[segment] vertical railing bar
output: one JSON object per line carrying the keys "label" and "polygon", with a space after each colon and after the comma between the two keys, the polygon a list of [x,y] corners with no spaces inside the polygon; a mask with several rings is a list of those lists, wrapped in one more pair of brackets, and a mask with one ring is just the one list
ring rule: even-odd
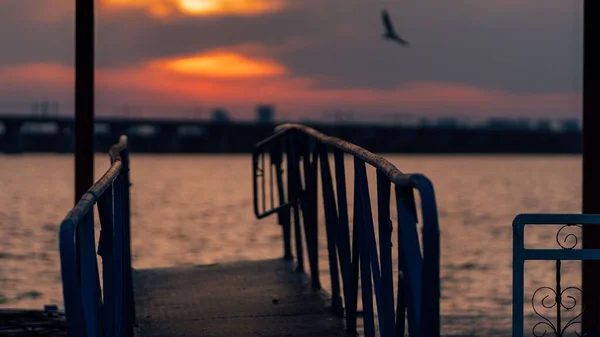
{"label": "vertical railing bar", "polygon": [[107,335],[114,335],[114,307],[115,303],[114,282],[114,229],[113,196],[114,183],[100,196],[97,204],[101,226],[100,236],[98,248],[98,255],[102,256],[103,270],[103,308],[104,330]]}
{"label": "vertical railing bar", "polygon": [[396,337],[404,337],[406,328],[406,311],[407,307],[406,294],[406,286],[404,280],[404,267],[402,263],[402,250],[400,246],[400,240],[398,240],[398,275],[397,282],[398,284],[396,308]]}
{"label": "vertical railing bar", "polygon": [[269,173],[270,185],[269,183],[270,189],[270,195],[271,209],[275,208],[274,195],[274,170],[272,153],[269,157]]}
{"label": "vertical railing bar", "polygon": [[294,234],[296,250],[297,270],[299,272],[304,272],[304,262],[302,236],[300,221],[299,206],[299,199],[300,189],[299,178],[298,159],[294,148],[298,146],[297,139],[295,134],[291,134],[288,140],[288,190],[290,194],[290,204],[292,208],[294,223]]}
{"label": "vertical railing bar", "polygon": [[125,178],[122,174],[118,176],[117,183],[121,191],[122,198],[121,199],[122,206],[121,213],[121,227],[119,232],[122,236],[121,247],[122,268],[121,272],[122,282],[122,294],[123,298],[122,311],[122,319],[121,332],[123,336],[129,336],[129,318],[130,313],[129,300],[129,293],[128,276],[130,265],[128,261],[128,232],[127,228],[128,224],[127,219],[127,208],[126,201],[127,191],[124,182]]}
{"label": "vertical railing bar", "polygon": [[355,219],[357,225],[359,240],[362,240],[360,244],[361,249],[360,254],[360,260],[361,288],[364,320],[365,337],[375,336],[375,327],[374,318],[372,277],[370,255],[371,253],[368,245],[366,229],[366,217],[364,203],[368,202],[364,198],[365,195],[363,191],[366,187],[364,186],[366,178],[366,172],[365,163],[355,156],[354,160],[355,174],[354,185],[355,195],[354,206],[359,220]]}
{"label": "vertical railing bar", "polygon": [[263,151],[261,154],[261,175],[262,195],[262,200],[263,212],[265,212],[267,208],[266,199],[266,173],[265,158],[265,154]]}
{"label": "vertical railing bar", "polygon": [[125,272],[127,311],[127,326],[126,326],[128,335],[132,336],[134,332],[134,326],[136,319],[136,315],[133,288],[133,276],[132,253],[131,246],[132,242],[131,237],[131,209],[130,190],[131,186],[130,175],[130,161],[128,148],[125,148],[121,153],[122,167],[120,175],[122,178],[121,182],[123,194],[123,215],[125,238],[124,237],[125,247],[125,265],[126,269]]}
{"label": "vertical railing bar", "polygon": [[[421,309],[421,323],[422,333],[426,336],[439,336],[441,332],[440,309],[441,288],[440,281],[440,239],[439,226],[434,191],[432,183],[425,177],[420,175],[415,175],[416,186],[421,198],[421,205],[423,220],[422,232],[423,236],[423,253],[422,276],[423,287],[421,289],[422,306]],[[414,205],[414,194],[412,200]]]}
{"label": "vertical railing bar", "polygon": [[302,214],[304,222],[304,226],[311,277],[311,284],[313,288],[318,289],[321,287],[319,274],[318,247],[318,226],[317,203],[317,192],[318,188],[317,181],[318,172],[317,167],[318,159],[314,154],[311,163],[310,150],[306,148],[302,158],[304,170],[306,189],[302,199]]}
{"label": "vertical railing bar", "polygon": [[121,174],[114,180],[114,203],[113,207],[114,217],[114,269],[115,273],[114,280],[115,305],[114,314],[114,328],[115,336],[118,337],[126,336],[123,318],[125,310],[125,306],[124,277],[123,273],[125,262],[123,259],[123,250],[125,238],[123,236],[123,212],[123,186],[121,182],[123,178]]}
{"label": "vertical railing bar", "polygon": [[517,218],[513,223],[513,299],[512,308],[513,318],[512,322],[513,326],[512,337],[522,337],[524,332],[523,320],[524,290],[524,261],[523,257],[524,241],[524,229],[522,224],[518,222]]}
{"label": "vertical railing bar", "polygon": [[338,225],[337,212],[334,193],[328,154],[327,150],[325,146],[321,146],[319,150],[321,159],[321,173],[323,193],[323,201],[325,213],[328,253],[330,269],[330,274],[332,290],[332,305],[335,313],[342,315],[343,311],[341,300],[337,253],[336,245],[337,229]]}
{"label": "vertical railing bar", "polygon": [[70,220],[66,220],[61,223],[59,235],[59,243],[62,285],[66,319],[69,323],[67,327],[68,336],[85,336],[85,321],[83,311],[83,305],[80,280],[79,276],[80,274],[77,265],[77,255],[79,251],[76,247],[75,239],[76,225]]}
{"label": "vertical railing bar", "polygon": [[293,209],[294,227],[294,234],[296,247],[297,263],[297,272],[305,272],[304,263],[304,257],[303,236],[301,222],[300,220],[301,212],[298,198],[295,198]]}
{"label": "vertical railing bar", "polygon": [[314,269],[313,288],[321,288],[320,278],[319,259],[319,246],[318,205],[318,153],[313,150],[311,154],[312,156],[311,164],[312,174],[311,173],[312,181],[313,197],[310,202],[310,206],[312,210],[312,212],[314,227],[313,248],[314,246]]}
{"label": "vertical railing bar", "polygon": [[389,180],[382,171],[377,170],[377,189],[378,211],[379,239],[381,267],[382,302],[383,312],[379,312],[379,316],[384,316],[385,325],[384,330],[386,336],[395,336],[395,320],[394,303],[393,301],[394,297],[392,265],[392,225],[390,217],[390,202],[391,184]]}
{"label": "vertical railing bar", "polygon": [[[358,201],[356,187],[356,174],[355,172],[354,184],[353,217],[352,242],[352,276],[351,274],[352,286],[351,292],[352,298],[352,305],[355,309],[356,316],[358,312],[358,301],[359,281],[359,277],[361,264],[361,259],[362,249],[360,239],[359,240],[360,235],[359,224],[360,218],[359,209],[357,205]],[[356,317],[354,323],[356,324]]]}
{"label": "vertical railing bar", "polygon": [[561,337],[562,335],[562,320],[561,315],[562,303],[562,299],[561,278],[561,260],[556,260],[556,276],[556,301],[557,323],[557,327],[556,331],[558,332]]}
{"label": "vertical railing bar", "polygon": [[403,187],[396,185],[396,199],[398,219],[398,245],[400,250],[398,259],[402,259],[403,274],[405,282],[404,287],[407,306],[408,329],[411,336],[422,336],[421,316],[423,280],[423,262],[416,227],[417,221],[416,214],[416,210],[412,188]]}
{"label": "vertical railing bar", "polygon": [[377,249],[377,245],[374,232],[374,226],[371,208],[371,202],[369,194],[368,181],[366,169],[363,161],[363,165],[360,166],[360,171],[356,170],[358,178],[361,183],[357,185],[361,197],[361,201],[359,206],[361,209],[363,231],[365,243],[368,248],[368,255],[373,282],[373,286],[375,293],[378,315],[380,335],[385,336],[385,326],[386,326],[384,309],[381,294],[381,277]]}
{"label": "vertical railing bar", "polygon": [[257,179],[257,173],[259,169],[259,164],[260,148],[255,150],[252,154],[252,177],[253,199],[253,203],[254,211],[257,217],[260,213],[261,215],[261,210],[259,204],[259,199],[258,195],[259,193],[259,189]]}
{"label": "vertical railing bar", "polygon": [[[291,250],[290,207],[286,207],[277,213],[279,223],[282,227],[283,236],[284,252],[284,259],[289,260],[293,258]],[[275,168],[277,173],[276,177],[279,201],[280,205],[286,204],[285,188],[283,178],[283,171],[282,167],[284,147],[282,142],[277,150],[279,154],[275,163]],[[289,190],[288,192],[288,199],[289,197]]]}
{"label": "vertical railing bar", "polygon": [[92,209],[84,217],[79,227],[79,237],[81,244],[81,284],[82,298],[86,329],[86,337],[92,337],[101,336],[103,335],[101,314],[102,310],[100,288],[94,236],[94,214]]}
{"label": "vertical railing bar", "polygon": [[304,272],[304,261],[302,233],[301,229],[300,220],[300,213],[298,205],[298,200],[296,200],[292,209],[293,213],[294,225],[294,233],[296,249],[297,261],[297,272]]}
{"label": "vertical railing bar", "polygon": [[353,282],[351,269],[352,267],[349,226],[347,196],[345,176],[345,170],[344,153],[340,150],[336,148],[334,152],[335,175],[338,207],[338,232],[337,245],[338,249],[342,276],[346,321],[346,326],[349,333],[356,334],[356,322],[357,316],[356,297],[357,285]]}

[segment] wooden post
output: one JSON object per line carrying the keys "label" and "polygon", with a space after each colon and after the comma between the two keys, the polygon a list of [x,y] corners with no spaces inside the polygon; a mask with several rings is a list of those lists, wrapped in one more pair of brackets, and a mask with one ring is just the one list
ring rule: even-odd
{"label": "wooden post", "polygon": [[[594,49],[592,45],[592,39],[600,35],[600,2],[596,0],[584,0],[584,40],[583,112],[583,213],[600,213],[600,69],[600,49]],[[600,261],[584,261],[582,265],[582,283],[584,312],[582,318],[582,332],[587,332],[589,336],[600,336]],[[600,249],[600,228],[596,226],[583,227],[583,247],[587,249]]]}
{"label": "wooden post", "polygon": [[75,21],[75,145],[75,204],[93,184],[94,178],[94,39],[94,0],[76,0]]}

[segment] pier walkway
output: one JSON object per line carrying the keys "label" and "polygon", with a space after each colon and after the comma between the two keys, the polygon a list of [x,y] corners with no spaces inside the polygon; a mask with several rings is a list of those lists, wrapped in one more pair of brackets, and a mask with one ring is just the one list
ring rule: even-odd
{"label": "pier walkway", "polygon": [[134,289],[137,312],[137,321],[136,336],[143,337],[186,336],[246,336],[293,337],[346,336],[343,321],[332,314],[326,294],[319,290],[312,289],[309,280],[305,274],[296,272],[292,262],[279,259],[258,261],[240,262],[193,267],[144,270],[134,272]]}
{"label": "pier walkway", "polygon": [[[259,219],[275,215],[282,230],[282,258],[263,261],[247,261],[201,266],[143,270],[133,270],[131,258],[130,189],[128,144],[125,136],[110,151],[111,167],[83,196],[61,224],[59,240],[64,302],[69,336],[153,337],[222,336],[330,336],[353,335],[392,337],[405,335],[435,337],[440,335],[440,245],[436,203],[432,183],[421,174],[404,174],[385,159],[357,146],[301,125],[287,124],[276,128],[274,134],[256,145],[252,157],[254,216]],[[322,254],[319,248],[319,218],[324,218],[327,253]],[[376,170],[376,192],[370,196],[367,164]],[[329,289],[325,292],[321,285],[320,265],[327,262]],[[100,236],[96,242],[94,208],[99,214]],[[352,156],[352,165],[346,165],[345,156]],[[98,267],[97,254],[102,257],[102,270]]]}

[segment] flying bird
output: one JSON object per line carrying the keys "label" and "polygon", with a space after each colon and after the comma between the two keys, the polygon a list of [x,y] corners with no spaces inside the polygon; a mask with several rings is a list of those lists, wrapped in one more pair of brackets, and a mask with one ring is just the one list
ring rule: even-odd
{"label": "flying bird", "polygon": [[382,12],[382,18],[385,30],[385,32],[382,36],[383,38],[392,40],[397,42],[404,46],[409,46],[409,43],[398,35],[393,26],[389,15],[386,9],[385,11],[385,8]]}

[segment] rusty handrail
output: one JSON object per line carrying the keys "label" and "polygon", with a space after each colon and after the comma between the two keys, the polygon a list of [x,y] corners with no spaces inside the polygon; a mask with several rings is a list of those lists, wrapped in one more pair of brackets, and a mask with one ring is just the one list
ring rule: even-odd
{"label": "rusty handrail", "polygon": [[[354,334],[357,327],[357,291],[360,283],[362,288],[364,334],[369,337],[376,335],[373,300],[376,299],[380,336],[403,335],[406,327],[410,336],[440,336],[440,249],[438,217],[433,185],[423,174],[405,174],[384,158],[356,145],[335,137],[328,136],[312,128],[298,124],[283,124],[275,128],[274,134],[256,145],[253,154],[254,213],[260,219],[276,213],[283,232],[284,258],[293,259],[291,243],[295,242],[297,270],[304,271],[304,245],[307,253],[312,287],[320,288],[319,266],[318,203],[322,199],[324,214],[331,285],[332,308],[335,313],[345,318],[348,332]],[[349,220],[345,160],[346,153],[354,158],[353,207],[353,222]],[[397,254],[399,263],[397,309],[394,305],[392,246],[392,229],[398,232]],[[366,163],[377,169],[377,210],[372,210]],[[419,193],[423,239],[421,245],[417,229],[417,213],[415,191]],[[394,225],[391,219],[391,186],[396,198],[395,206],[398,219]],[[373,215],[377,215],[378,237],[375,233]],[[321,182],[322,197],[319,197],[319,175]],[[333,154],[334,164],[329,163]],[[408,319],[408,327],[403,323]]]}
{"label": "rusty handrail", "polygon": [[275,127],[275,135],[282,134],[290,131],[295,130],[310,136],[321,143],[334,147],[346,153],[357,157],[384,173],[393,184],[401,186],[408,186],[415,187],[424,176],[420,174],[409,174],[401,172],[400,170],[383,157],[375,154],[359,146],[346,141],[342,139],[324,134],[313,128],[301,124],[287,123]]}
{"label": "rusty handrail", "polygon": [[[119,142],[111,147],[109,154],[111,165],[101,178],[93,184],[69,212],[61,224],[59,234],[59,247],[65,311],[68,325],[68,336],[131,336],[135,317],[131,268],[130,212],[129,185],[129,160],[126,136],[121,136]],[[97,205],[101,228],[97,253],[94,231],[95,224],[93,208]],[[99,275],[96,254],[102,256],[103,266],[102,270],[103,286],[100,291]]]}

